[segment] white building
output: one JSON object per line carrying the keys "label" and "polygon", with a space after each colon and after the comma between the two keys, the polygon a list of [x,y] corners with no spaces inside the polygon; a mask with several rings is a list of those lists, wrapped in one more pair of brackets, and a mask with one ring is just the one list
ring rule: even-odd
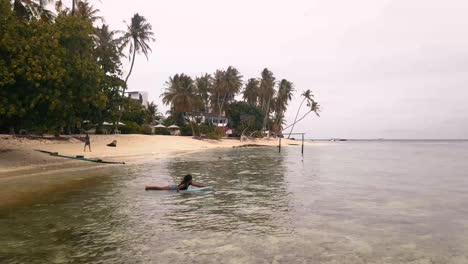
{"label": "white building", "polygon": [[200,121],[200,123],[208,122],[217,127],[226,127],[228,124],[228,118],[223,115],[218,115],[210,113],[201,113],[197,115],[194,117]]}
{"label": "white building", "polygon": [[126,94],[131,98],[140,101],[143,106],[147,107],[148,103],[148,93],[144,91],[133,91],[129,92],[126,92]]}

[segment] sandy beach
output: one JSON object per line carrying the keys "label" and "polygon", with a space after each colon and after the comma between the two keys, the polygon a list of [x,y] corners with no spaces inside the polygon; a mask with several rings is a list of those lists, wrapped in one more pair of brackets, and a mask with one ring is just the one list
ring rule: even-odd
{"label": "sandy beach", "polygon": [[[237,139],[207,140],[199,140],[188,137],[137,135],[90,135],[92,152],[83,152],[84,143],[75,137],[65,137],[59,140],[42,138],[34,139],[4,135],[0,135],[0,181],[9,180],[66,171],[83,170],[110,165],[56,157],[39,151],[57,152],[61,155],[72,156],[82,155],[87,158],[118,162],[124,162],[129,165],[150,160],[166,159],[179,155],[183,155],[215,148],[231,148],[249,144],[254,144],[266,146],[277,146],[278,139],[255,139],[241,142]],[[293,140],[283,140],[283,145],[301,143]],[[105,146],[113,140],[117,140],[117,147],[111,147]]]}

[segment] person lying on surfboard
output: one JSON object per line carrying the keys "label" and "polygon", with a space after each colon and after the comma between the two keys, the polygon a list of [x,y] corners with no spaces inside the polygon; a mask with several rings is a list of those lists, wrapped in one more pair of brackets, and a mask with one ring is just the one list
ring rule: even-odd
{"label": "person lying on surfboard", "polygon": [[175,190],[178,192],[181,190],[187,190],[190,185],[201,188],[202,187],[206,187],[205,185],[198,183],[193,182],[192,180],[192,176],[189,174],[187,175],[185,175],[183,179],[179,185],[159,186],[147,186],[146,185],[145,190]]}

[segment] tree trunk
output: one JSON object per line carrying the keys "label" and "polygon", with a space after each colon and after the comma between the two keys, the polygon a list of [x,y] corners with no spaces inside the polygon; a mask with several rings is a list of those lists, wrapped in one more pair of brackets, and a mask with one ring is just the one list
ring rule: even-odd
{"label": "tree trunk", "polygon": [[303,98],[305,99],[303,99],[297,112],[291,129],[288,136],[288,140],[290,138],[291,134],[292,133],[297,120],[297,118],[299,114],[301,108],[303,104],[306,99],[306,97]]}
{"label": "tree trunk", "polygon": [[299,119],[295,122],[284,129],[285,130],[292,126],[293,126],[302,120],[309,114],[314,111],[312,110],[310,110]]}
{"label": "tree trunk", "polygon": [[[130,70],[125,80],[125,84],[127,85],[127,82],[132,72],[134,65],[135,58],[136,56],[136,49],[134,48],[132,57],[132,61],[131,65]],[[125,88],[124,86],[123,92],[124,90],[123,95],[124,97]],[[134,44],[135,46],[135,43]]]}
{"label": "tree trunk", "polygon": [[54,132],[54,137],[60,137],[61,130],[62,132],[63,130],[63,126],[60,126],[59,128],[58,126]]}
{"label": "tree trunk", "polygon": [[[132,72],[136,55],[136,49],[134,48],[132,57],[132,61],[130,69],[128,74],[125,80],[125,87],[123,87],[122,97],[125,97],[125,91],[127,86],[127,82]],[[120,123],[122,116],[122,108],[119,112],[119,116],[116,124],[115,125],[114,131],[116,131],[118,128],[118,124]]]}
{"label": "tree trunk", "polygon": [[75,14],[75,10],[76,0],[73,0],[72,3],[72,16],[76,15]]}
{"label": "tree trunk", "polygon": [[265,131],[267,127],[267,122],[269,117],[269,113],[270,101],[271,98],[267,100],[265,112],[264,123],[263,125]]}
{"label": "tree trunk", "polygon": [[281,126],[282,121],[284,117],[284,114],[282,113],[278,113],[278,116],[275,121],[276,121],[275,124],[275,137],[281,133],[282,129],[280,128]]}
{"label": "tree trunk", "polygon": [[186,114],[188,117],[189,122],[191,127],[192,132],[192,136],[193,138],[197,136],[196,135],[193,123],[194,123],[192,119],[192,115],[190,113],[190,115],[186,113]]}

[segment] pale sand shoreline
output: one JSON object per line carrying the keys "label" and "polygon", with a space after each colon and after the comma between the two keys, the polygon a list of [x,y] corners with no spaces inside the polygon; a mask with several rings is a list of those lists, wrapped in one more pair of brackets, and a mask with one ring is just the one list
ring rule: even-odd
{"label": "pale sand shoreline", "polygon": [[[109,166],[123,166],[89,162],[55,157],[35,150],[42,150],[52,152],[57,152],[62,155],[72,156],[83,155],[87,158],[97,158],[108,161],[117,161],[132,164],[165,159],[206,150],[220,148],[231,148],[249,144],[256,144],[264,146],[278,146],[278,139],[255,139],[241,142],[237,139],[207,140],[200,140],[189,137],[149,135],[90,135],[92,152],[83,152],[84,143],[74,138],[68,138],[64,140],[30,139],[5,135],[0,135],[0,182],[10,180],[66,171],[83,170]],[[282,145],[295,144],[300,143],[300,141],[282,139]],[[117,140],[117,148],[105,146],[113,140]]]}

